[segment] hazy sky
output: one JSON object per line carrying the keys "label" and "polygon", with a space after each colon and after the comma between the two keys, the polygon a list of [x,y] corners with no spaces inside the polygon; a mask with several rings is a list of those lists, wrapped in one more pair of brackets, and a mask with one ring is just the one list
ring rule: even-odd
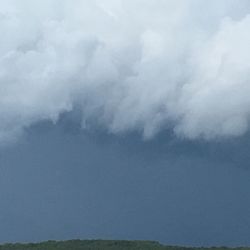
{"label": "hazy sky", "polygon": [[40,123],[27,130],[18,144],[1,150],[0,195],[1,200],[0,213],[0,241],[37,241],[50,239],[91,238],[118,239],[146,239],[157,240],[169,244],[208,245],[249,245],[250,221],[250,174],[249,157],[250,137],[224,142],[199,142],[181,141],[166,131],[150,141],[142,141],[141,136],[137,134],[131,134],[124,136],[111,136],[99,130],[84,131],[79,128],[79,123],[73,122],[72,115],[67,115],[55,125],[49,122]]}
{"label": "hazy sky", "polygon": [[132,239],[151,239],[170,244],[205,245],[250,245],[250,172],[249,159],[250,137],[249,132],[250,110],[250,2],[246,0],[135,0],[0,0],[0,119],[0,241],[34,241],[52,239],[87,238]]}

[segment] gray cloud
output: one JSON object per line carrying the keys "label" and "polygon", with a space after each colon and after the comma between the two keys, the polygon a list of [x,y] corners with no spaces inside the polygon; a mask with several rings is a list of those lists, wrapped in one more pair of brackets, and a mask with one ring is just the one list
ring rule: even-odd
{"label": "gray cloud", "polygon": [[62,112],[71,110],[77,104],[82,110],[82,127],[88,127],[93,122],[103,125],[112,133],[119,133],[135,130],[141,131],[145,138],[150,138],[162,129],[171,128],[178,135],[193,139],[200,137],[207,139],[242,135],[249,130],[250,106],[249,96],[250,90],[250,32],[250,3],[244,0],[235,1],[161,0],[133,0],[121,1],[113,0],[97,1],[78,0],[68,1],[49,0],[38,1],[26,0],[21,2],[17,0],[5,1],[1,2],[0,21],[0,31],[2,35],[0,49],[0,142],[15,138],[23,129],[40,120],[50,119],[56,122]]}

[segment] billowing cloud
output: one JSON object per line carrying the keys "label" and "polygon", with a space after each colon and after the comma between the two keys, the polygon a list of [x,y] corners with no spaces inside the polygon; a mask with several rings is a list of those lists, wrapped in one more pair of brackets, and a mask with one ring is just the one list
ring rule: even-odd
{"label": "billowing cloud", "polygon": [[138,130],[148,139],[161,130],[173,129],[177,135],[189,138],[199,138],[212,139],[216,137],[239,136],[248,131],[250,114],[250,3],[246,0],[146,0],[97,0],[93,1],[83,0],[7,0],[1,0],[0,17],[1,40],[0,47],[0,141],[8,140],[18,135],[25,127],[44,119],[50,119],[56,122],[59,115],[63,112],[72,110],[75,105],[81,107],[83,128],[94,122],[106,127],[109,132],[117,133]]}

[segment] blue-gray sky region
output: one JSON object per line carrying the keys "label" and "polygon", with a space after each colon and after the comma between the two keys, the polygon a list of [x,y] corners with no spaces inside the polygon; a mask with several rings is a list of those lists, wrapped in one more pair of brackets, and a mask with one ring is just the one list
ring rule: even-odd
{"label": "blue-gray sky region", "polygon": [[87,131],[79,129],[79,124],[66,117],[71,115],[66,115],[55,125],[48,121],[39,123],[28,129],[18,143],[1,149],[0,195],[1,199],[0,214],[0,242],[37,241],[52,239],[88,238],[117,239],[143,239],[158,240],[166,244],[183,245],[249,245],[250,221],[250,202],[249,193],[250,183],[249,156],[248,151],[250,139],[246,137],[228,142],[216,142],[210,143],[203,141],[195,142],[177,139],[172,133],[166,132],[149,141],[145,141],[137,134],[114,136],[98,129]]}

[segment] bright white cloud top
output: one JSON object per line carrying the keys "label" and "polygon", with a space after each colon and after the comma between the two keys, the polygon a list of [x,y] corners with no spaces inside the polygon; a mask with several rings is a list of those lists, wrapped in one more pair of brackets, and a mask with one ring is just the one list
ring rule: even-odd
{"label": "bright white cloud top", "polygon": [[82,107],[82,123],[84,128],[94,121],[106,127],[109,132],[117,133],[138,130],[148,139],[161,130],[173,129],[177,135],[189,138],[199,138],[212,139],[216,137],[240,136],[249,130],[250,108],[250,2],[246,0],[125,0],[95,0],[1,0],[0,17],[1,40],[0,47],[0,142],[17,136],[26,127],[45,118],[55,121],[62,112],[69,111],[76,105]]}

